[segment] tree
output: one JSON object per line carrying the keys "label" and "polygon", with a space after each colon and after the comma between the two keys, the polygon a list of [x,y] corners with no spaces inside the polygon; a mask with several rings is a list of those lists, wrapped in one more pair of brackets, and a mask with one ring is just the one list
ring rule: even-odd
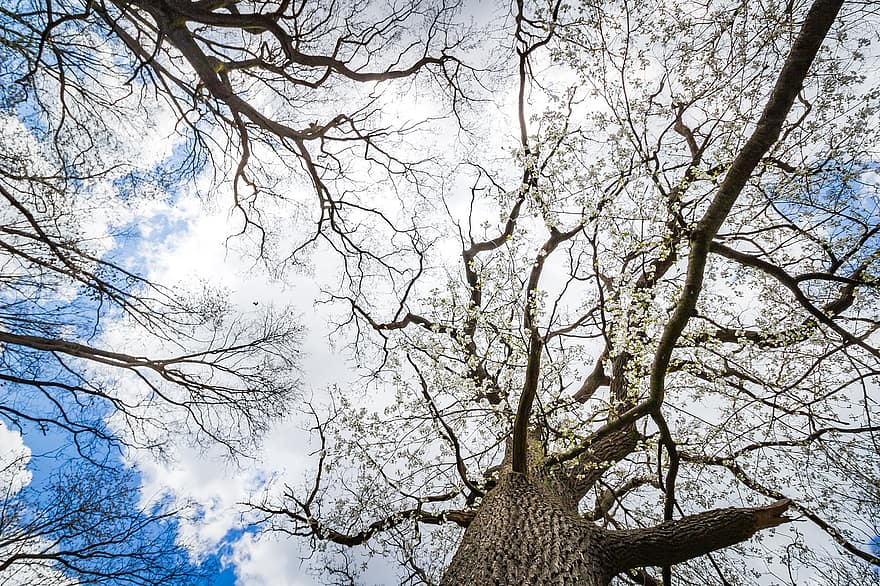
{"label": "tree", "polygon": [[[124,250],[136,206],[173,188],[193,162],[184,159],[159,169],[142,142],[135,158],[132,137],[150,138],[143,125],[157,104],[101,79],[102,70],[92,62],[82,37],[50,38],[34,25],[43,15],[0,8],[2,69],[0,152],[0,310],[0,431],[12,430],[41,444],[40,453],[4,463],[0,502],[0,583],[61,583],[197,584],[206,570],[194,566],[171,532],[181,509],[139,504],[137,477],[119,461],[130,450],[149,450],[162,458],[172,438],[187,438],[207,450],[220,445],[234,458],[246,453],[272,420],[287,412],[297,389],[295,366],[299,329],[289,316],[266,311],[239,316],[219,289],[154,283]],[[111,347],[108,331],[125,323],[127,339]],[[25,486],[33,475],[28,465],[40,472],[40,487]],[[77,54],[77,60],[67,70],[62,55]],[[47,60],[53,54],[53,67],[37,68]],[[126,115],[138,124],[125,126]]]}
{"label": "tree", "polygon": [[[0,514],[0,578],[3,584],[201,584],[216,569],[191,563],[187,551],[177,545],[175,533],[168,530],[167,524],[173,524],[177,515],[187,513],[180,509],[142,508],[137,505],[138,479],[131,471],[112,468],[92,468],[74,461],[57,472],[56,477],[39,488],[14,486],[22,483],[12,473],[16,462],[4,467],[4,480],[8,480]],[[20,468],[17,477],[25,473]]]}
{"label": "tree", "polygon": [[[462,7],[431,3],[332,5],[284,2],[260,4],[136,0],[73,5],[45,16],[43,38],[68,30],[101,31],[126,48],[132,77],[155,85],[178,110],[180,118],[228,182],[246,234],[256,233],[259,256],[297,262],[307,250],[336,254],[342,277],[326,298],[339,310],[337,332],[365,373],[364,389],[334,389],[326,411],[315,407],[316,465],[313,481],[257,503],[267,528],[335,547],[363,546],[398,560],[404,581],[445,583],[751,583],[749,538],[800,516],[811,530],[790,532],[788,545],[771,545],[768,569],[778,580],[871,583],[880,560],[869,550],[880,503],[876,488],[878,273],[877,124],[880,94],[870,76],[877,14],[871,4],[825,0],[756,6],[753,2],[517,4],[474,35],[455,18]],[[493,149],[492,91],[512,78],[516,84],[515,151],[502,159]],[[307,178],[316,197],[306,238],[282,238],[290,225],[267,210],[284,210],[290,176]],[[437,134],[436,116],[401,124],[395,97],[442,89],[433,108],[457,122],[458,133]],[[480,45],[501,37],[509,59]],[[816,532],[841,551],[824,551]]]}

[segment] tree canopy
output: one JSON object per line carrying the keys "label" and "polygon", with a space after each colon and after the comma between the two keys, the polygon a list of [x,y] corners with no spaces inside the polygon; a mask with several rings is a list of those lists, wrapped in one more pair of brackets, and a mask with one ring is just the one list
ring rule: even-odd
{"label": "tree canopy", "polygon": [[[0,414],[7,427],[37,422],[127,450],[157,447],[155,439],[182,424],[200,441],[236,447],[291,411],[309,418],[315,449],[309,469],[277,480],[250,501],[247,515],[265,535],[287,535],[321,554],[312,562],[323,583],[355,581],[361,560],[388,559],[400,583],[634,583],[638,584],[875,583],[880,560],[870,546],[880,531],[878,376],[880,372],[880,85],[877,80],[880,15],[874,3],[853,1],[567,2],[264,2],[163,0],[19,2],[0,10],[3,19],[5,152],[0,169],[0,192],[8,203],[0,230],[3,259],[3,368],[4,392]],[[295,317],[278,309],[255,320],[231,317],[210,290],[191,298],[145,278],[78,230],[83,215],[157,193],[173,194],[180,185],[205,185],[233,211],[239,232],[229,235],[289,285],[329,269],[317,307],[358,383],[331,385],[306,401],[294,391]],[[122,319],[178,353],[157,358],[91,344],[105,321]],[[149,157],[131,150],[132,137],[164,122],[172,130],[167,149]],[[134,395],[97,382],[93,362],[137,377]],[[29,393],[41,398],[30,412],[14,402]]]}

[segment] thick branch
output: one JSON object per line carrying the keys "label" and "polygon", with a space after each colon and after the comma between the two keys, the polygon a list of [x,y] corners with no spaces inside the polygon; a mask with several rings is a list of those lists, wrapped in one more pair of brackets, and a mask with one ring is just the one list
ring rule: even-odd
{"label": "thick branch", "polygon": [[693,313],[702,288],[705,267],[711,241],[718,231],[758,163],[775,142],[813,61],[842,4],[842,0],[817,0],[810,9],[800,33],[793,46],[766,106],[751,136],[732,164],[717,194],[690,237],[691,250],[689,256],[686,282],[673,314],[663,331],[655,356],[650,379],[651,394],[649,411],[659,406],[662,402],[666,374],[673,348]]}
{"label": "thick branch", "polygon": [[559,244],[573,237],[582,230],[582,226],[578,225],[570,230],[562,232],[555,228],[551,228],[549,237],[540,250],[532,267],[527,285],[526,298],[524,310],[524,324],[530,335],[528,355],[524,385],[518,405],[513,431],[512,467],[515,472],[526,474],[528,470],[526,454],[528,427],[532,407],[539,385],[541,357],[545,341],[540,335],[535,320],[538,287],[545,261]]}
{"label": "thick branch", "polygon": [[[610,466],[628,456],[636,447],[638,437],[634,423],[599,438],[585,451],[578,456],[570,469],[569,484],[575,500],[579,501]],[[612,403],[617,411],[623,411],[632,406],[633,400],[628,397],[630,385],[626,375],[626,370],[633,357],[627,352],[623,352],[614,358],[612,365],[612,373],[609,380]]]}
{"label": "thick branch", "polygon": [[608,347],[597,359],[593,369],[576,393],[573,396],[574,400],[583,403],[589,400],[600,387],[609,385],[611,381],[610,377],[606,374],[603,365],[603,360],[607,358]]}
{"label": "thick branch", "polygon": [[615,573],[632,568],[647,566],[668,566],[701,556],[722,548],[747,540],[758,531],[788,522],[790,518],[784,515],[790,504],[790,500],[784,499],[763,507],[718,509],[672,521],[668,521],[651,528],[609,532],[608,539]]}
{"label": "thick branch", "polygon": [[848,539],[836,528],[800,503],[789,501],[779,492],[771,488],[762,485],[752,478],[732,459],[718,457],[714,458],[684,455],[685,459],[709,465],[723,467],[729,470],[743,484],[755,491],[771,498],[782,498],[790,503],[791,507],[804,515],[808,519],[834,539],[842,548],[853,555],[862,559],[867,562],[880,567],[880,557],[871,554],[860,549]]}

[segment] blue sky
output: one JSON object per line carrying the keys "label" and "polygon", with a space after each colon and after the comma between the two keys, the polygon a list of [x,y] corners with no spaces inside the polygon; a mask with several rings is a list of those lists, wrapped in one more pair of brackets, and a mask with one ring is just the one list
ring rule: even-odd
{"label": "blue sky", "polygon": [[[51,507],[54,491],[59,481],[59,477],[73,466],[81,473],[90,469],[124,479],[123,495],[115,504],[128,509],[127,514],[137,514],[140,495],[141,475],[123,465],[123,446],[108,445],[106,441],[83,434],[79,448],[74,443],[70,433],[52,425],[44,425],[24,420],[17,420],[22,437],[32,454],[28,467],[32,474],[31,484],[18,495],[37,507]],[[5,383],[0,389],[0,402],[6,406],[26,404],[28,413],[38,413],[48,417],[62,408],[75,416],[75,420],[89,423],[101,432],[111,433],[102,420],[109,412],[108,406],[100,401],[85,403],[74,401],[74,396],[50,392],[51,399],[28,386]],[[33,352],[17,352],[5,346],[2,357],[5,371],[13,373],[19,368],[26,370],[26,375],[60,383],[77,383],[73,375],[41,353]],[[107,309],[98,305],[95,300],[84,295],[64,302],[49,300],[37,300],[42,309],[53,303],[59,304],[65,314],[79,316],[79,335],[66,331],[68,339],[90,340],[100,337]],[[233,568],[222,568],[222,551],[204,558],[200,564],[202,569],[215,568],[212,583],[219,585],[236,584]],[[155,540],[154,531],[167,532],[167,538],[174,539],[177,533],[177,523],[164,521],[141,535],[144,540]],[[184,227],[170,223],[155,233],[162,238],[167,238]],[[189,552],[178,547],[176,551],[169,552],[168,563],[174,564],[189,556]],[[129,240],[124,247],[133,253],[139,245]],[[97,464],[117,470],[117,474],[97,469]],[[7,426],[17,429],[7,418]],[[40,365],[38,371],[33,370],[35,363]],[[129,547],[136,544],[129,540]]]}
{"label": "blue sky", "polygon": [[[27,467],[31,474],[30,484],[14,497],[27,503],[31,511],[52,510],[55,491],[71,472],[78,478],[112,478],[118,492],[114,503],[121,517],[137,516],[139,509],[141,474],[123,463],[124,447],[84,433],[74,435],[56,425],[28,420],[3,410],[0,420],[9,429],[20,433],[31,454]],[[49,287],[40,287],[28,297],[23,297],[20,290],[7,290],[0,298],[5,314],[4,327],[13,333],[34,334],[100,345],[104,328],[114,316],[114,307],[82,288],[72,296]],[[74,421],[85,423],[101,433],[112,433],[103,420],[112,410],[106,402],[98,398],[83,401],[84,395],[66,392],[62,388],[47,386],[44,391],[34,386],[3,382],[0,388],[0,404],[8,408],[18,408],[25,413],[58,420],[63,409]],[[58,358],[43,352],[23,350],[19,347],[3,346],[0,350],[3,372],[8,375],[39,379],[60,385],[77,385],[78,364],[65,358]],[[137,198],[145,187],[162,196],[170,205],[178,195],[176,167],[186,163],[187,145],[180,143],[172,156],[153,169],[133,171],[114,181],[113,185],[123,199]],[[4,83],[0,95],[8,113],[12,113],[37,137],[47,127],[30,99],[23,101],[13,78],[21,73],[23,63],[5,51],[0,77]],[[138,223],[114,227],[114,244],[104,257],[120,263],[136,274],[147,274],[140,251],[146,244]],[[186,231],[186,223],[169,215],[152,215],[150,233],[153,244],[165,242]],[[212,584],[227,585],[236,583],[233,568],[223,568],[221,551],[216,551],[191,567],[213,568]],[[171,542],[177,537],[177,522],[169,520],[149,526],[125,545],[132,546],[134,540],[155,541],[158,532]],[[167,564],[176,564],[190,556],[187,550],[177,547],[168,551]],[[75,181],[69,184],[71,198],[91,198],[83,183]],[[104,274],[121,288],[134,286],[121,275]],[[86,224],[94,218],[79,218]],[[38,214],[43,210],[30,210]]]}

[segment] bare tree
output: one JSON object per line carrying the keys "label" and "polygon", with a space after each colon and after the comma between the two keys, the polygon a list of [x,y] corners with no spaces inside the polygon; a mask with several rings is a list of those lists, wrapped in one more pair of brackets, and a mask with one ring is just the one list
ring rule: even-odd
{"label": "bare tree", "polygon": [[17,495],[5,495],[0,513],[0,584],[127,584],[138,585],[203,583],[217,569],[208,564],[200,566],[191,562],[188,552],[177,543],[175,532],[169,530],[183,510],[139,507],[137,501],[139,478],[130,471],[116,468],[90,468],[72,460],[40,487],[26,487]]}
{"label": "bare tree", "polygon": [[[136,479],[119,461],[126,451],[144,449],[162,457],[172,440],[193,442],[206,449],[220,445],[233,457],[247,453],[271,421],[287,413],[296,399],[299,328],[285,311],[236,314],[220,290],[151,282],[146,267],[133,267],[123,255],[114,258],[115,248],[123,245],[125,227],[111,217],[136,200],[146,199],[192,174],[191,160],[181,159],[173,169],[150,169],[127,157],[132,139],[125,131],[148,121],[150,101],[102,78],[98,52],[89,53],[87,34],[50,38],[51,28],[34,28],[32,19],[52,15],[2,8],[3,24],[0,48],[4,60],[0,146],[0,424],[31,439],[48,435],[49,454],[36,454],[30,463],[42,471],[40,487],[0,487],[0,583],[41,583],[67,579],[77,583],[154,584],[198,583],[203,571],[192,564],[173,536],[174,521],[181,511],[139,506]],[[105,337],[109,325],[125,323],[127,340],[110,348]],[[52,457],[71,460],[52,475],[45,473]],[[69,49],[79,58],[67,69],[64,60]],[[37,70],[46,52],[54,66]]]}
{"label": "bare tree", "polygon": [[[795,585],[806,576],[827,583],[872,583],[879,560],[867,546],[878,532],[876,395],[878,307],[877,90],[871,77],[878,15],[870,3],[818,0],[758,6],[755,2],[518,3],[483,35],[507,28],[508,64],[517,92],[512,158],[485,152],[498,129],[479,101],[498,70],[475,66],[454,6],[417,3],[323,7],[321,3],[93,2],[60,15],[37,11],[46,40],[65,29],[103,31],[126,47],[135,78],[156,84],[203,143],[217,139],[216,122],[235,155],[229,180],[246,229],[256,228],[263,256],[279,219],[259,212],[261,193],[290,198],[271,179],[298,168],[317,196],[311,232],[284,252],[291,258],[321,240],[338,255],[342,278],[328,298],[340,312],[338,333],[365,369],[364,389],[335,389],[329,410],[315,409],[316,469],[312,482],[260,503],[267,528],[335,547],[362,546],[398,561],[402,581],[453,584],[753,583],[758,572]],[[405,143],[420,126],[393,125],[378,94],[421,83],[445,92],[439,102],[462,128],[452,148],[423,153]],[[795,519],[807,522],[788,534],[788,544],[753,545],[754,534]],[[769,555],[773,560],[764,571],[743,561]],[[40,55],[34,70],[64,70]]]}
{"label": "bare tree", "polygon": [[[91,251],[89,241],[79,232],[69,187],[55,191],[45,187],[50,178],[18,175],[18,169],[0,169],[0,193],[7,205],[0,227],[4,291],[0,340],[3,348],[1,380],[7,390],[0,412],[12,427],[30,425],[64,431],[78,447],[93,439],[116,442],[103,420],[110,413],[117,415],[116,424],[129,428],[134,447],[145,437],[148,447],[162,447],[140,432],[153,427],[161,435],[166,414],[181,421],[199,436],[224,443],[236,452],[238,443],[256,436],[271,419],[285,413],[287,399],[296,386],[292,377],[297,328],[286,318],[263,317],[253,320],[224,315],[229,311],[221,297],[204,291],[189,299]],[[128,320],[143,339],[152,339],[172,349],[164,356],[150,357],[96,346],[89,342],[101,333],[105,316]],[[102,382],[93,369],[106,367],[128,375],[141,392],[122,392]],[[72,197],[88,197],[87,190]]]}

